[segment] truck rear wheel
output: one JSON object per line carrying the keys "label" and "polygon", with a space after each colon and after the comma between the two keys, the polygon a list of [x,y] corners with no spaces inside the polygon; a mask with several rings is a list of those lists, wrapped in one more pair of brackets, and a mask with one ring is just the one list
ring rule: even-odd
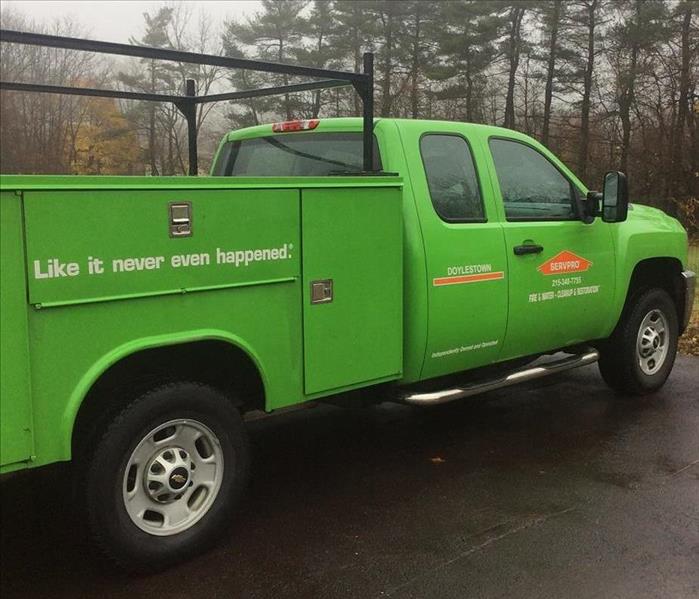
{"label": "truck rear wheel", "polygon": [[652,392],[658,389],[664,384],[672,369],[676,355],[678,340],[678,324],[676,308],[669,294],[664,289],[654,288],[646,291],[637,296],[631,305],[626,308],[621,320],[614,333],[601,348],[599,367],[603,378],[612,388],[621,393],[638,395]]}
{"label": "truck rear wheel", "polygon": [[249,446],[241,416],[229,400],[215,389],[201,384],[183,382],[161,386],[137,398],[112,421],[98,444],[86,471],[84,488],[91,535],[103,552],[125,569],[142,572],[159,570],[202,551],[211,545],[227,527],[246,484],[249,472]]}

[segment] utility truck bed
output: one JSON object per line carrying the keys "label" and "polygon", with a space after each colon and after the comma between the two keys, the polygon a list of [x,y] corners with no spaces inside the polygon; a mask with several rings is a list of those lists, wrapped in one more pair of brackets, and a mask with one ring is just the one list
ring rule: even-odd
{"label": "utility truck bed", "polygon": [[63,459],[71,456],[70,433],[83,394],[103,371],[136,349],[157,348],[182,340],[240,340],[264,375],[265,409],[281,407],[311,397],[400,377],[402,370],[402,242],[401,183],[397,177],[334,177],[301,179],[16,177],[2,179],[2,370],[14,375],[2,377],[2,469]]}

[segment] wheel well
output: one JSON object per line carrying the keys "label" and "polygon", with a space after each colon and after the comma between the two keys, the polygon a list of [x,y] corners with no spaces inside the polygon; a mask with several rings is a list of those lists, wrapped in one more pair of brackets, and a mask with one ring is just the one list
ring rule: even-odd
{"label": "wheel well", "polygon": [[222,391],[243,412],[265,408],[264,386],[258,368],[246,352],[228,342],[215,340],[204,340],[163,347],[141,350],[124,358],[107,369],[93,385],[81,404],[73,427],[72,446],[73,456],[84,454],[98,439],[105,427],[128,402],[160,383],[175,381],[194,381],[210,385]]}
{"label": "wheel well", "polygon": [[640,261],[636,266],[632,274],[626,298],[625,307],[629,305],[631,300],[640,293],[652,287],[658,287],[666,290],[673,300],[677,312],[678,322],[682,323],[684,300],[684,287],[682,283],[682,264],[675,258],[653,258]]}

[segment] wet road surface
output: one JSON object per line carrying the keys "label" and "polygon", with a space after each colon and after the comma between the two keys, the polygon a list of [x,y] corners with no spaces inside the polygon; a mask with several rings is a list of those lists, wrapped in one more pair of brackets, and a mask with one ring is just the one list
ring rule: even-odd
{"label": "wet road surface", "polygon": [[671,378],[659,394],[640,400],[616,398],[604,385],[594,366],[489,394],[488,401],[468,400],[427,410],[387,404],[368,409],[348,410],[324,406],[250,422],[254,451],[253,482],[233,530],[215,550],[162,574],[135,578],[113,571],[93,555],[79,521],[70,516],[65,468],[52,468],[7,478],[0,489],[2,513],[0,587],[3,597],[121,597],[330,598],[408,597],[413,598],[521,597],[699,597],[699,358],[679,357]]}

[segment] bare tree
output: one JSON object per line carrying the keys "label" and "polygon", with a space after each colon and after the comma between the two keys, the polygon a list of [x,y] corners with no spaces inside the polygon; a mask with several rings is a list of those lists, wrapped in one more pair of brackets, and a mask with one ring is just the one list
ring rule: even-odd
{"label": "bare tree", "polygon": [[556,60],[559,52],[558,43],[558,34],[562,16],[562,0],[553,0],[551,10],[547,11],[548,25],[550,29],[549,38],[544,105],[542,137],[542,141],[545,145],[549,143],[549,135],[551,115],[551,110],[553,94],[553,85],[555,74]]}
{"label": "bare tree", "polygon": [[508,9],[508,20],[507,39],[505,45],[505,53],[508,63],[508,77],[503,126],[509,128],[515,128],[515,115],[514,100],[517,70],[519,65],[521,51],[522,37],[522,23],[526,10],[526,6],[515,3]]}
{"label": "bare tree", "polygon": [[[4,172],[62,173],[71,172],[71,166],[75,153],[74,142],[87,101],[82,97],[47,94],[28,94],[4,90],[1,95],[0,106],[0,134],[3,139],[0,158]],[[66,86],[91,84],[98,85],[103,76],[99,61],[92,54],[76,51],[25,45],[5,44],[0,55],[0,69],[3,80],[33,83],[47,83]],[[2,16],[3,26],[7,28],[69,36],[79,36],[82,31],[71,21],[57,20],[47,27],[41,26],[24,18],[18,13],[3,10]]]}

